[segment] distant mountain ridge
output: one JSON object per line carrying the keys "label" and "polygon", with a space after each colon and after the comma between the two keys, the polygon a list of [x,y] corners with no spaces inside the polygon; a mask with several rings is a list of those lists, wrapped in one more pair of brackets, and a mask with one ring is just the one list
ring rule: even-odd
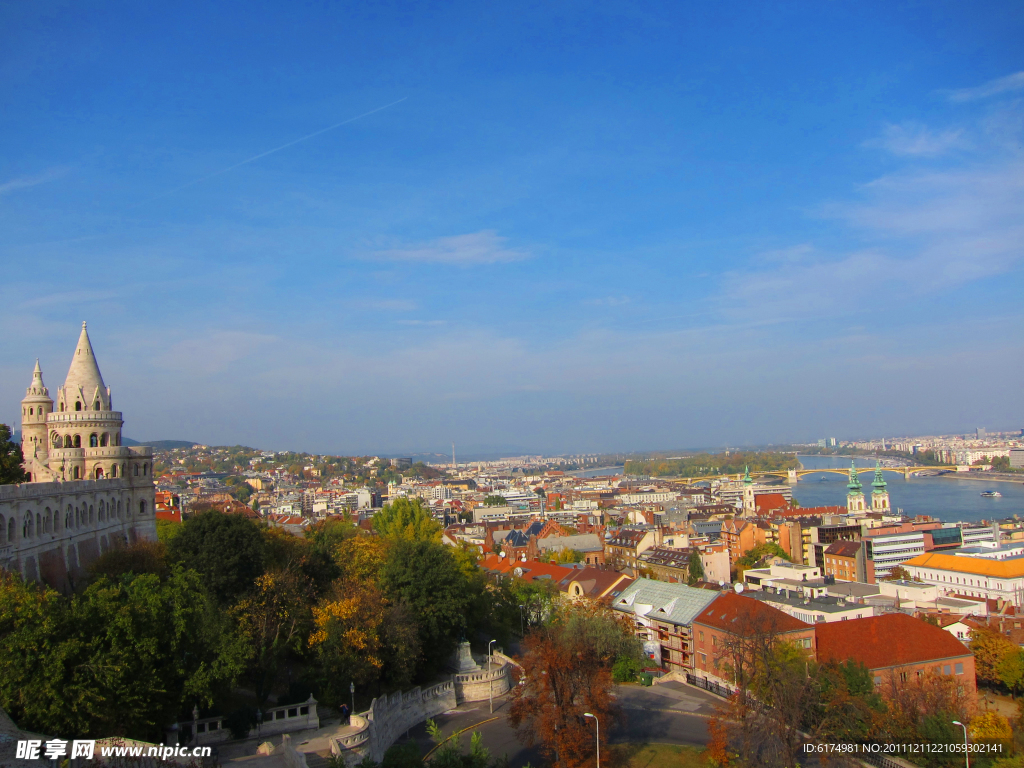
{"label": "distant mountain ridge", "polygon": [[149,446],[156,449],[169,450],[180,448],[190,448],[198,444],[192,441],[170,440],[144,441],[139,441],[124,437],[122,439],[122,445],[127,446]]}

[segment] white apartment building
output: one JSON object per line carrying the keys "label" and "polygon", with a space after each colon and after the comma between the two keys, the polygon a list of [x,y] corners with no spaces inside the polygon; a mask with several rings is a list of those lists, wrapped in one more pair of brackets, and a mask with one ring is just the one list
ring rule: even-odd
{"label": "white apartment building", "polygon": [[936,585],[942,594],[1005,601],[1019,608],[1024,607],[1024,547],[1019,542],[1012,545],[1002,545],[992,542],[978,547],[964,548],[947,553],[932,552],[920,555],[905,563],[905,567],[916,580]]}

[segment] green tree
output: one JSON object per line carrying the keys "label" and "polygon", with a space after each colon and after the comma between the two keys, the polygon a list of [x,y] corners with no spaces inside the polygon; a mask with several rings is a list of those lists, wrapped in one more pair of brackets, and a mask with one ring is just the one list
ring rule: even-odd
{"label": "green tree", "polygon": [[995,670],[998,678],[1011,692],[1015,696],[1024,689],[1024,650],[1017,648],[1013,650],[1008,650],[997,662]]}
{"label": "green tree", "polygon": [[11,438],[11,429],[6,425],[0,423],[0,485],[7,484],[23,483],[28,481],[28,473],[24,471],[22,465],[24,458],[21,449]]}
{"label": "green tree", "polygon": [[485,497],[483,504],[485,506],[506,506],[508,502],[506,498],[497,494],[493,494]]}
{"label": "green tree", "polygon": [[418,627],[423,662],[419,677],[425,680],[438,671],[454,650],[459,634],[470,629],[466,624],[466,613],[471,601],[468,580],[449,547],[430,541],[403,538],[394,542],[390,548],[381,576],[381,586],[388,601],[394,604],[403,603],[410,611]]}
{"label": "green tree", "polygon": [[169,559],[201,574],[208,589],[223,606],[232,604],[253,587],[254,582],[265,570],[265,545],[259,524],[240,515],[212,511],[196,515],[185,522],[182,531],[171,540],[168,546]]}
{"label": "green tree", "polygon": [[442,529],[440,524],[432,517],[428,509],[424,508],[419,500],[400,497],[387,505],[373,517],[373,528],[384,537],[428,541],[440,541]]}
{"label": "green tree", "polygon": [[188,703],[211,704],[216,692],[232,684],[240,671],[244,650],[208,597],[198,573],[176,568],[164,582],[155,574],[126,574],[118,579],[100,578],[79,595],[66,599],[47,589],[27,585],[8,573],[0,577],[0,677],[0,705],[27,728],[65,737],[120,735],[148,740],[159,739],[166,724],[174,720]]}
{"label": "green tree", "polygon": [[692,586],[705,579],[705,574],[700,553],[697,549],[691,548],[688,561],[687,578],[687,583]]}

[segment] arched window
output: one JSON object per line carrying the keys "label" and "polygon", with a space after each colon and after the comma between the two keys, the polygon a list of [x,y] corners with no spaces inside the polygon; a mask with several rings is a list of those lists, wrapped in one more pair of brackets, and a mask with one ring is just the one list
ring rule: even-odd
{"label": "arched window", "polygon": [[73,524],[73,515],[72,506],[68,505],[65,516],[65,523],[64,525],[65,529],[70,529]]}
{"label": "arched window", "polygon": [[144,476],[148,475],[148,463],[144,463],[143,468],[143,474]]}
{"label": "arched window", "polygon": [[14,517],[10,517],[12,518],[8,521],[7,536],[7,542],[11,543],[15,540],[16,526],[16,521]]}
{"label": "arched window", "polygon": [[89,438],[89,447],[92,448],[98,447],[99,443],[99,439],[97,433],[92,433]]}
{"label": "arched window", "polygon": [[32,513],[28,512],[25,517],[23,529],[23,534],[25,538],[31,537],[34,533],[33,522],[34,522]]}
{"label": "arched window", "polygon": [[102,522],[105,520],[104,503],[102,500],[98,503],[97,521]]}
{"label": "arched window", "polygon": [[62,443],[61,438],[58,434],[54,433],[52,437],[53,448],[60,448]]}
{"label": "arched window", "polygon": [[73,479],[77,480],[80,479],[80,468],[76,465],[73,470]]}
{"label": "arched window", "polygon": [[81,435],[75,435],[74,438],[74,447],[77,448],[81,448],[82,446]]}
{"label": "arched window", "polygon": [[43,520],[43,532],[48,533],[52,532],[52,519],[51,510],[46,507]]}
{"label": "arched window", "polygon": [[33,415],[33,408],[30,407],[28,410],[28,415]]}
{"label": "arched window", "polygon": [[134,473],[133,471],[134,476],[138,476],[139,474],[139,467],[138,465],[134,465]]}
{"label": "arched window", "polygon": [[109,440],[108,433],[103,433],[100,437],[100,447],[104,447],[108,446]]}
{"label": "arched window", "polygon": [[94,409],[95,411],[99,411],[101,410],[99,401],[94,402]]}
{"label": "arched window", "polygon": [[75,410],[78,411],[82,411],[82,404],[80,401],[76,401],[75,406]]}
{"label": "arched window", "polygon": [[36,534],[42,534],[43,530],[42,525],[42,518],[40,513],[36,513],[34,523],[34,530]]}
{"label": "arched window", "polygon": [[73,441],[71,435],[66,435],[64,439],[64,447],[69,448],[73,447]]}
{"label": "arched window", "polygon": [[145,515],[146,511],[146,504],[145,500],[141,500],[143,501],[140,501],[140,505],[139,514],[141,515]]}
{"label": "arched window", "polygon": [[90,524],[94,523],[95,519],[95,511],[94,507],[90,504],[88,511],[88,523]]}
{"label": "arched window", "polygon": [[103,478],[103,471],[102,467],[98,466],[95,469],[95,479],[99,480]]}
{"label": "arched window", "polygon": [[122,501],[119,499],[117,502],[117,517],[121,519],[122,513]]}
{"label": "arched window", "polygon": [[111,465],[111,477],[115,479],[118,475],[117,470],[117,466],[118,465],[115,464]]}
{"label": "arched window", "polygon": [[60,410],[61,412],[65,411],[65,405],[62,401],[60,404]]}

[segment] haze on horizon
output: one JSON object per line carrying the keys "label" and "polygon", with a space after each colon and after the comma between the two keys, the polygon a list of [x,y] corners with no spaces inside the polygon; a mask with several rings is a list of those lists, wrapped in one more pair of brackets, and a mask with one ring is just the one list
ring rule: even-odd
{"label": "haze on horizon", "polygon": [[800,442],[822,437],[937,433],[1024,426],[1020,383],[1024,377],[1024,10],[1019,3],[798,3],[768,5],[569,3],[542,5],[367,3],[316,8],[281,2],[147,6],[117,1],[96,6],[42,1],[0,5],[0,422],[19,423],[19,404],[38,356],[51,392],[64,381],[81,322],[86,319],[102,370],[130,436],[346,454],[521,448],[553,453]]}

